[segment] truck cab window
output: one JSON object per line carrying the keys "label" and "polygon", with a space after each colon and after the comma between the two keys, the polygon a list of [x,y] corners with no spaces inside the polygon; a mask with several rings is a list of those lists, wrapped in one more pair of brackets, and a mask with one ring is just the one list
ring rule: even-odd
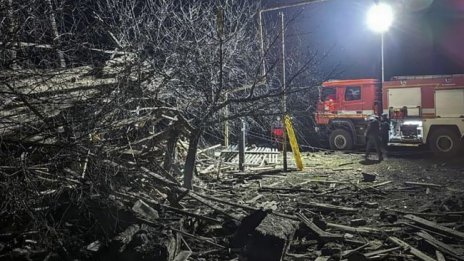
{"label": "truck cab window", "polygon": [[361,88],[358,86],[347,86],[345,90],[345,101],[350,101],[361,100]]}
{"label": "truck cab window", "polygon": [[321,97],[321,101],[326,101],[330,100],[335,101],[336,99],[336,89],[334,88],[323,88],[322,90]]}

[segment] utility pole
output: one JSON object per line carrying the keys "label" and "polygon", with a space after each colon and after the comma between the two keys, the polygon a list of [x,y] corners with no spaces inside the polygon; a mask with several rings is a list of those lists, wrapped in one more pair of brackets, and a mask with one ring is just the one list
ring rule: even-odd
{"label": "utility pole", "polygon": [[261,51],[261,55],[262,63],[261,61],[262,71],[262,75],[265,76],[266,74],[266,64],[265,59],[264,40],[264,32],[263,23],[263,19],[262,15],[263,13],[262,9],[259,13],[259,21],[260,33],[261,47],[260,45]]}
{"label": "utility pole", "polygon": [[245,169],[245,151],[246,131],[245,121],[242,117],[241,121],[242,125],[241,129],[239,145],[239,169],[240,171],[244,171]]}
{"label": "utility pole", "polygon": [[[229,146],[229,119],[228,121],[229,113],[229,105],[226,105],[224,109],[224,116],[226,120],[225,119],[224,126],[224,145],[227,149]],[[225,94],[226,98],[226,102],[228,99],[228,93]]]}
{"label": "utility pole", "polygon": [[258,14],[258,19],[259,19],[258,23],[260,28],[259,33],[261,44],[262,64],[263,68],[262,71],[262,75],[265,76],[266,74],[266,65],[265,58],[264,33],[263,14],[267,12],[270,12],[289,8],[298,7],[312,4],[322,2],[329,1],[327,0],[301,0],[301,1],[294,3],[282,5],[277,6],[263,9],[260,10]]}
{"label": "utility pole", "polygon": [[[286,78],[285,53],[285,25],[284,14],[280,12],[281,17],[282,37],[281,35],[282,43],[282,89],[283,93],[282,102],[282,108],[283,136],[283,170],[288,172],[287,159],[287,133],[285,125],[285,116],[287,113],[287,106],[286,102],[287,98],[286,87]],[[263,13],[270,12],[290,8],[303,6],[321,2],[329,1],[327,0],[302,0],[295,3],[288,4],[267,8],[260,10],[258,15],[259,31],[259,36],[261,41],[261,45],[262,63],[262,76],[266,75],[265,49],[264,38],[264,34]]]}
{"label": "utility pole", "polygon": [[287,113],[287,106],[286,83],[286,74],[285,39],[285,22],[284,13],[280,11],[281,19],[281,34],[282,64],[282,93],[283,91],[282,100],[282,106],[283,140],[283,145],[282,149],[283,153],[283,171],[288,171],[287,152],[287,134],[285,122],[285,117]]}

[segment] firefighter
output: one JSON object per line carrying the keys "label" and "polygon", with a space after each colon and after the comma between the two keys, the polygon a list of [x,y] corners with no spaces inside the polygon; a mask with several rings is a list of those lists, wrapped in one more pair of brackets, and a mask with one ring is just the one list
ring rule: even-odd
{"label": "firefighter", "polygon": [[389,120],[387,114],[383,113],[382,116],[380,125],[380,129],[382,146],[383,151],[385,152],[387,149],[389,138],[390,121]]}
{"label": "firefighter", "polygon": [[377,116],[370,116],[369,119],[368,127],[367,127],[365,135],[366,139],[366,143],[365,160],[369,160],[370,149],[375,148],[378,158],[379,162],[383,160],[383,157],[381,147],[380,126],[379,120]]}

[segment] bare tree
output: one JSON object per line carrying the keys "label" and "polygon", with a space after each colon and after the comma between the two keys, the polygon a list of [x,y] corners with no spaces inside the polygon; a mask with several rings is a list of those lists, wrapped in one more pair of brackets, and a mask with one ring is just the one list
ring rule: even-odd
{"label": "bare tree", "polygon": [[[316,82],[315,78],[303,86],[297,84],[315,63],[314,53],[289,65],[286,91],[280,88],[279,45],[280,32],[277,27],[268,26],[267,47],[263,55],[260,49],[256,19],[256,14],[260,7],[258,2],[225,0],[219,1],[134,0],[124,1],[113,0],[72,2],[66,1],[37,1],[38,2],[18,6],[15,12],[25,14],[19,21],[20,26],[16,35],[17,42],[22,42],[21,56],[17,58],[22,66],[51,68],[53,63],[63,67],[67,65],[74,72],[64,77],[64,71],[59,77],[66,79],[66,84],[85,75],[93,75],[91,87],[98,90],[98,95],[91,99],[110,102],[97,102],[87,109],[97,115],[84,124],[80,123],[78,128],[72,118],[64,117],[61,124],[74,133],[66,135],[75,139],[102,130],[136,111],[139,117],[155,118],[168,110],[172,116],[183,120],[182,124],[188,132],[189,147],[184,167],[184,186],[191,189],[198,143],[204,132],[217,129],[220,122],[245,117],[277,114],[275,105],[284,92],[288,93],[304,91]],[[31,9],[34,3],[47,12],[44,16]],[[172,147],[180,133],[173,133],[168,147]],[[172,153],[172,149],[167,152],[165,167],[169,168],[169,157]],[[110,84],[101,85],[102,75],[104,79],[113,79]],[[230,113],[226,118],[221,112],[228,105]],[[267,65],[266,75],[261,74],[264,60]],[[39,59],[30,59],[33,53],[41,55]],[[137,140],[133,137],[127,139],[129,145]],[[87,125],[88,131],[75,131]],[[40,107],[36,116],[44,114]],[[15,50],[10,43],[7,50]],[[51,75],[43,72],[35,72],[42,75]],[[55,50],[59,57],[51,54]],[[100,86],[108,86],[106,91]]]}

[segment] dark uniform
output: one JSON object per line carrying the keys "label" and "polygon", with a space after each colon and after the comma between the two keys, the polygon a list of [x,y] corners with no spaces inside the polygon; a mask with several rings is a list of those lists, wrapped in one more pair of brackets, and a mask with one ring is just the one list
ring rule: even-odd
{"label": "dark uniform", "polygon": [[366,146],[365,159],[367,160],[369,156],[371,148],[375,148],[379,161],[383,160],[382,150],[381,150],[380,129],[380,124],[378,119],[376,118],[370,120],[366,131]]}
{"label": "dark uniform", "polygon": [[382,144],[383,150],[386,150],[388,146],[389,136],[390,123],[386,115],[382,115],[382,119],[380,125],[381,142]]}

